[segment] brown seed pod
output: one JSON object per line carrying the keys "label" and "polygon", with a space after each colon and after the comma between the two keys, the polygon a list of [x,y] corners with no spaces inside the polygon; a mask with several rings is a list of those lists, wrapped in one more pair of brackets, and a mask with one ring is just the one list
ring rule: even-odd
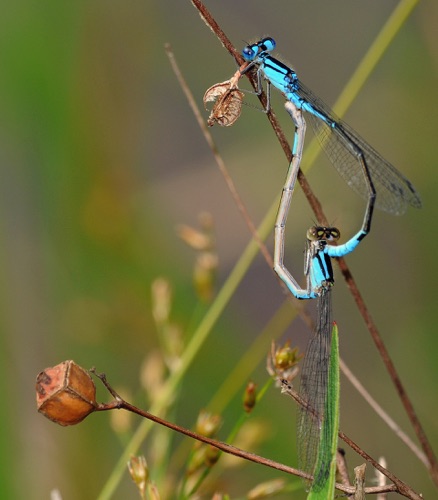
{"label": "brown seed pod", "polygon": [[64,426],[70,425],[74,425],[80,422],[98,407],[95,399],[96,393],[96,389],[93,381],[89,373],[81,367],[69,359],[51,368],[47,368],[37,376],[36,383],[36,395],[38,411],[54,422]]}

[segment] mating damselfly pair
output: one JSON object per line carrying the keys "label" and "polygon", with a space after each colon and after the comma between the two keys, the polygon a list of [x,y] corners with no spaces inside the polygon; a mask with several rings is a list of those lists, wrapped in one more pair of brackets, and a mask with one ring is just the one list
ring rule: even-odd
{"label": "mating damselfly pair", "polygon": [[[404,213],[408,205],[418,208],[422,207],[420,197],[409,180],[387,161],[348,125],[334,114],[328,106],[297,78],[295,71],[271,55],[276,45],[273,38],[267,37],[246,47],[241,51],[246,63],[230,82],[230,94],[224,94],[222,104],[224,111],[216,121],[223,125],[231,125],[241,112],[233,103],[233,92],[238,92],[237,97],[241,100],[243,95],[237,89],[237,82],[241,76],[249,71],[256,71],[257,92],[261,94],[264,80],[267,86],[267,112],[270,107],[270,90],[272,86],[279,90],[286,99],[285,108],[291,117],[295,128],[292,156],[282,193],[274,231],[274,270],[297,299],[318,299],[318,316],[314,334],[309,343],[301,373],[300,396],[307,404],[299,409],[297,435],[301,468],[313,475],[312,490],[317,491],[323,488],[334,457],[329,453],[324,455],[319,448],[333,437],[334,430],[328,423],[327,415],[328,401],[327,384],[329,369],[332,322],[331,317],[331,291],[334,281],[331,258],[344,256],[353,251],[369,232],[375,207],[396,215]],[[304,270],[306,285],[303,289],[284,265],[284,249],[285,229],[291,202],[303,153],[306,127],[303,111],[308,116],[316,136],[334,167],[352,189],[368,201],[360,230],[344,244],[332,245],[339,240],[340,234],[335,227],[314,226],[308,230]],[[228,108],[232,114],[231,120],[225,115]]]}

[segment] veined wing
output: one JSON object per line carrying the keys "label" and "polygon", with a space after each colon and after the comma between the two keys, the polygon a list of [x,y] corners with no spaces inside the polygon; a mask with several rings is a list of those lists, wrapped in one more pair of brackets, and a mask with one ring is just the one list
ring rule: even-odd
{"label": "veined wing", "polygon": [[[327,447],[319,450],[320,443],[331,443],[333,431],[329,424],[331,420],[327,420],[326,408],[328,376],[330,359],[332,322],[331,315],[331,294],[329,290],[318,297],[318,316],[316,328],[307,348],[301,372],[299,395],[307,403],[306,407],[299,406],[298,410],[297,435],[299,466],[302,470],[314,475],[314,480],[311,485],[312,491],[317,491],[322,488],[329,474],[332,459],[331,448]],[[317,471],[315,467],[319,455],[320,465]],[[324,432],[324,437],[320,434]]]}
{"label": "veined wing", "polygon": [[341,176],[353,190],[365,199],[369,197],[369,190],[363,172],[361,164],[357,157],[357,150],[362,153],[370,173],[377,194],[376,205],[380,209],[398,216],[405,212],[408,205],[421,209],[421,200],[413,185],[406,177],[387,161],[346,123],[338,118],[324,102],[313,94],[299,79],[294,85],[296,94],[304,101],[310,104],[313,109],[324,118],[319,117],[303,104],[303,109],[308,111],[307,115],[322,147],[333,165]]}

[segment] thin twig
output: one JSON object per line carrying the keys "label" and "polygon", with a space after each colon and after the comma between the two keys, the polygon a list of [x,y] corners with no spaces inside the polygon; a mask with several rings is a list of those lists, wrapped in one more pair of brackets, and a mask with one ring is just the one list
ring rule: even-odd
{"label": "thin twig", "polygon": [[336,461],[337,475],[342,483],[347,486],[351,486],[345,452],[342,448],[338,448],[336,456]]}
{"label": "thin twig", "polygon": [[[413,407],[412,403],[406,392],[399,376],[384,344],[381,336],[368,310],[351,273],[344,259],[338,259],[340,269],[348,287],[364,320],[367,327],[400,398],[410,421],[428,460],[428,465],[431,476],[435,483],[438,484],[438,464],[436,457]],[[240,65],[243,60],[240,54],[236,57],[236,50],[221,29],[216,32],[217,23],[200,0],[191,0],[205,22]],[[319,222],[327,225],[327,219],[323,213],[321,205],[313,193],[304,175],[300,170],[298,177],[299,182],[307,199]],[[267,116],[282,147],[289,162],[291,159],[291,151],[284,134],[273,112],[269,111]],[[256,83],[252,74],[248,72],[246,74],[255,89]],[[266,97],[264,93],[258,96],[266,110]]]}
{"label": "thin twig", "polygon": [[[261,465],[270,467],[283,472],[300,477],[307,480],[313,480],[312,476],[302,471],[252,453],[247,452],[229,444],[206,437],[168,421],[146,411],[140,409],[124,400],[112,387],[103,373],[97,373],[93,368],[92,373],[97,376],[115,399],[108,403],[100,403],[95,411],[106,411],[118,409],[124,409],[172,430],[180,433],[196,440],[212,446],[224,452]],[[375,487],[365,488],[365,493],[370,494],[375,494],[385,492],[398,492],[404,496],[413,500],[422,500],[421,496],[417,494],[406,485],[398,480],[398,482],[406,487],[403,492],[396,484],[379,487]],[[355,487],[345,485],[336,483],[336,489],[352,495],[355,491]]]}

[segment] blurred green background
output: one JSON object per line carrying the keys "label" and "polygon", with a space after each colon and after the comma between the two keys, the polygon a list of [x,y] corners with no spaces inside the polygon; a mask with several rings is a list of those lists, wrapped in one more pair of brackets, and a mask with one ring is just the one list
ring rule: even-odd
{"label": "blurred green background", "polygon": [[[218,286],[223,283],[250,238],[175,79],[164,51],[164,42],[171,42],[179,63],[200,106],[205,88],[232,75],[236,65],[203,23],[189,1],[157,2],[130,0],[123,2],[86,1],[66,2],[20,0],[3,5],[0,23],[1,182],[0,192],[2,240],[1,351],[3,409],[1,413],[0,498],[48,498],[51,490],[58,487],[64,500],[96,498],[123,450],[123,441],[112,431],[108,414],[93,415],[78,427],[58,428],[35,411],[34,381],[38,372],[67,358],[105,372],[116,387],[128,388],[136,405],[147,408],[138,377],[143,359],[159,343],[151,313],[151,282],[160,275],[170,279],[174,289],[173,320],[187,330],[198,301],[192,286],[193,252],[180,241],[174,229],[181,223],[196,225],[199,212],[208,211],[214,216],[219,259]],[[349,111],[346,120],[413,182],[422,196],[424,207],[395,218],[377,211],[372,233],[348,261],[431,442],[438,448],[436,285],[438,266],[435,259],[437,174],[436,161],[438,42],[436,35],[437,1],[425,0],[417,6]],[[205,2],[236,47],[268,34],[277,40],[278,53],[297,70],[304,83],[332,104],[397,3],[355,0],[275,1]],[[189,426],[285,299],[277,280],[260,256],[251,268],[186,377],[171,420]],[[246,107],[233,128],[212,131],[251,215],[259,222],[281,188],[287,164],[263,113]],[[345,285],[340,279],[334,295],[334,314],[340,329],[341,355],[382,405],[412,435],[406,416]],[[341,428],[374,457],[385,455],[389,469],[430,499],[437,493],[423,468],[343,379]],[[272,389],[253,417],[264,424],[263,444],[251,450],[295,466],[294,404]],[[322,156],[308,177],[326,212],[346,237],[356,231],[362,219],[363,202],[351,194]],[[287,260],[295,275],[301,275],[305,229],[314,222],[300,191],[294,200],[288,228]],[[281,475],[257,465],[249,464],[222,474],[220,487],[236,498],[259,481]],[[304,348],[308,332],[299,320],[288,328],[286,336]],[[239,398],[235,398],[224,414],[223,439],[239,411]],[[126,474],[114,498],[137,498],[136,490]],[[262,385],[266,377],[263,360],[255,362],[252,379]],[[286,128],[292,132],[278,95],[272,103]],[[347,458],[351,468],[363,462],[350,451]],[[141,449],[148,458],[148,444]]]}

